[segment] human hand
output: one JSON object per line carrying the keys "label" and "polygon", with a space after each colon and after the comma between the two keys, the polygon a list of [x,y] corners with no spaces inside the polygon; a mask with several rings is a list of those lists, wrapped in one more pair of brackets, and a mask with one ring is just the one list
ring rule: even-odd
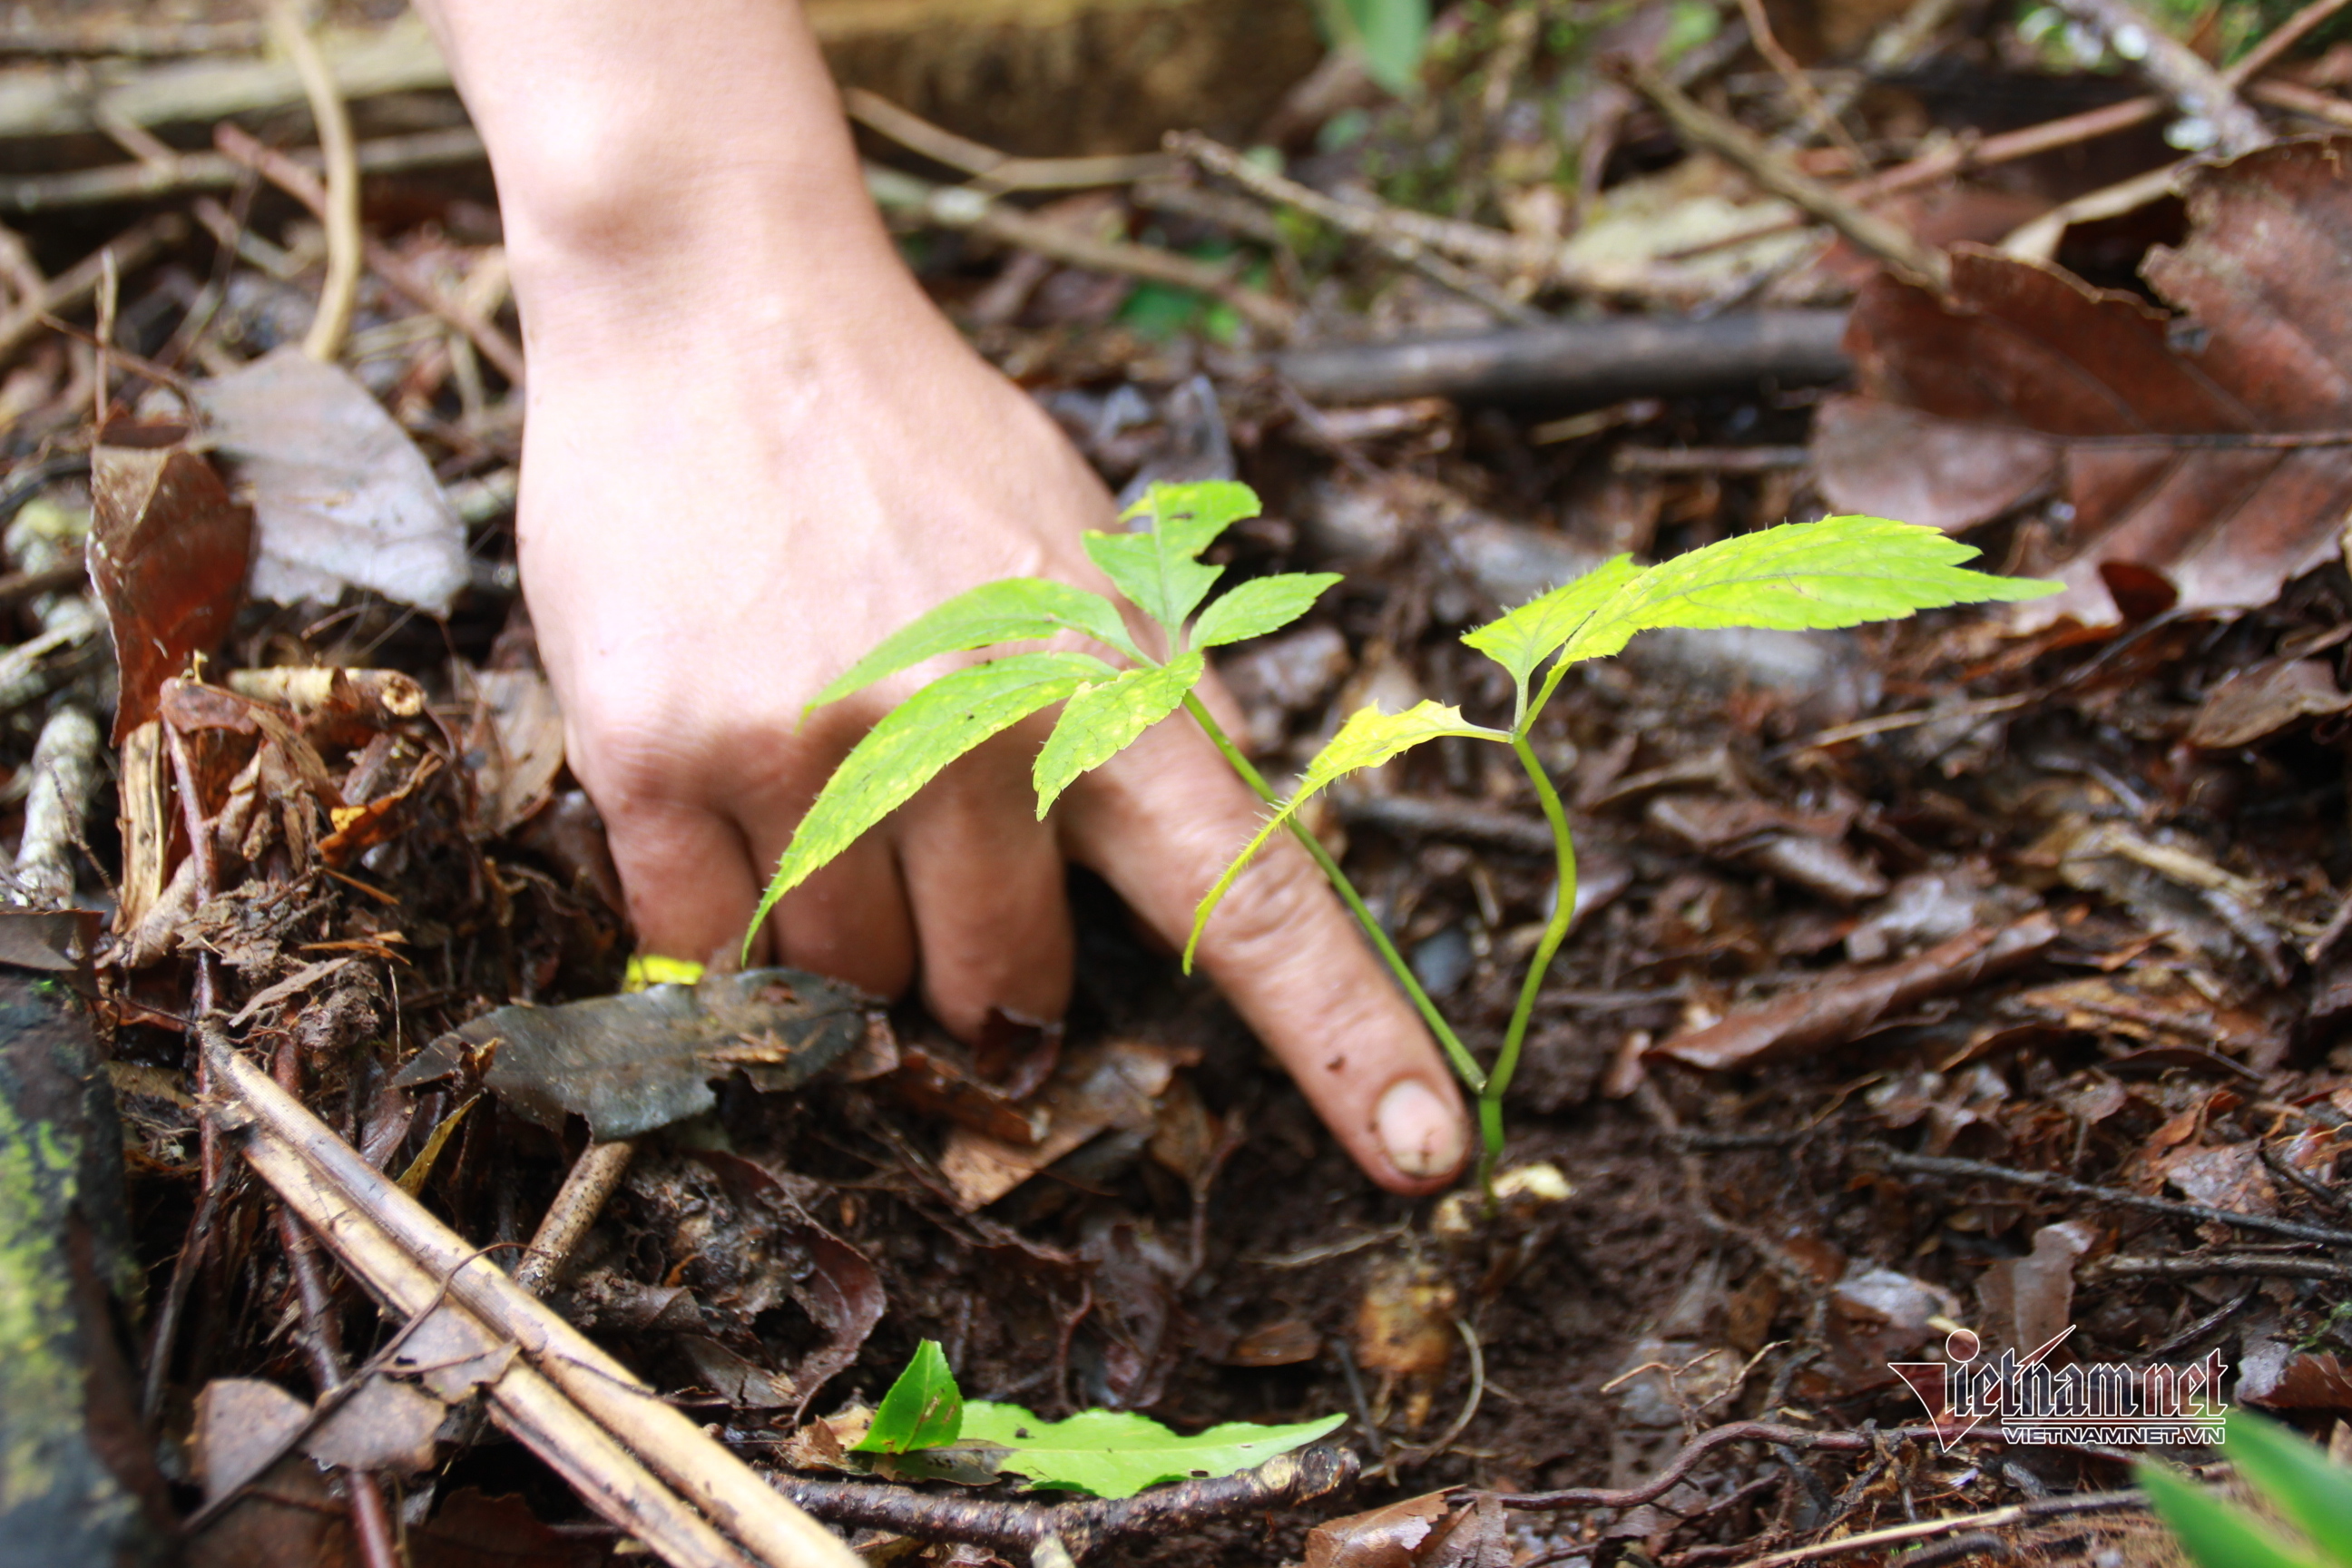
{"label": "human hand", "polygon": [[[642,948],[678,958],[732,952],[797,822],[838,760],[922,671],[808,715],[806,701],[882,637],[956,593],[997,578],[1039,574],[1106,588],[1079,543],[1084,530],[1113,526],[1111,498],[1041,410],[975,355],[915,286],[875,218],[806,31],[787,9],[718,0],[689,27],[586,0],[551,12],[448,0],[435,8],[498,172],[531,374],[518,527],[524,586],[566,721],[568,759],[604,815]],[[1196,902],[1259,821],[1260,805],[1198,731],[1179,716],[1076,784],[1039,824],[1028,772],[1046,723],[1015,729],[962,759],[778,906],[760,943],[766,955],[892,996],[914,984],[945,1027],[971,1039],[992,1013],[1058,1019],[1069,996],[1073,942],[1061,868],[1065,857],[1097,870],[1171,946],[1183,941]],[[1264,854],[1224,899],[1200,960],[1372,1178],[1400,1192],[1432,1190],[1462,1163],[1467,1128],[1449,1068],[1307,857],[1286,840]]]}

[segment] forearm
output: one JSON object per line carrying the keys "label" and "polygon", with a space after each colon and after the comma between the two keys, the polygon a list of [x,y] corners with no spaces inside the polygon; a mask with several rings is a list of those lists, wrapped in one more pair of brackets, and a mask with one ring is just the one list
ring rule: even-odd
{"label": "forearm", "polygon": [[[597,321],[550,321],[580,302],[589,316],[606,315],[599,301],[643,313],[652,296],[661,315],[678,322],[740,318],[746,277],[765,278],[793,297],[846,301],[907,287],[865,189],[853,145],[816,42],[794,0],[705,0],[653,7],[635,0],[421,0],[491,155],[520,293],[535,334],[596,335]],[[625,330],[659,326],[639,315]]]}

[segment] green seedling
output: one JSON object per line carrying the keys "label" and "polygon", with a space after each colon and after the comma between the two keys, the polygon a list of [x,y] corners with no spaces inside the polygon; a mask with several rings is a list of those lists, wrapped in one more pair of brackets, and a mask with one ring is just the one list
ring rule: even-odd
{"label": "green seedling", "polygon": [[2201,1568],[2352,1568],[2352,1472],[2284,1426],[2238,1409],[2227,1413],[2224,1454],[2252,1490],[2304,1538],[2296,1540],[2174,1468],[2151,1460],[2140,1464],[2138,1480],[2158,1513]]}
{"label": "green seedling", "polygon": [[1163,1482],[1234,1475],[1328,1434],[1346,1419],[1340,1415],[1280,1426],[1236,1421],[1186,1437],[1133,1412],[1088,1411],[1058,1422],[1047,1421],[1015,1405],[963,1399],[937,1342],[926,1340],[877,1406],[866,1436],[850,1451],[900,1456],[956,1447],[986,1458],[995,1470],[1023,1477],[1036,1486],[1087,1492],[1105,1499],[1123,1499]]}
{"label": "green seedling", "polygon": [[[938,656],[1075,636],[1120,657],[1124,668],[1085,650],[1021,651],[961,668],[925,686],[866,734],[829,779],[785,851],[751,930],[784,893],[838,855],[960,754],[1050,706],[1063,709],[1033,768],[1041,819],[1064,790],[1181,708],[1274,812],[1201,901],[1185,956],[1188,972],[1204,925],[1246,865],[1274,833],[1288,831],[1323,870],[1477,1099],[1486,1189],[1504,1145],[1501,1102],[1516,1069],[1539,985],[1573,919],[1577,868],[1565,809],[1531,740],[1535,725],[1573,665],[1618,653],[1637,632],[1664,627],[1819,629],[1905,617],[1923,608],[2044,596],[2059,584],[1989,575],[1958,565],[1979,552],[1933,529],[1862,516],[1782,526],[1720,542],[1646,569],[1622,555],[1463,637],[1511,675],[1516,702],[1507,728],[1469,723],[1457,708],[1424,701],[1400,714],[1367,708],[1350,716],[1283,800],[1224,733],[1195,693],[1210,648],[1267,635],[1299,618],[1339,577],[1326,574],[1286,574],[1252,579],[1209,601],[1223,570],[1199,557],[1229,526],[1260,510],[1245,486],[1222,481],[1156,488],[1125,515],[1139,531],[1087,534],[1086,551],[1128,601],[1160,630],[1168,657],[1146,654],[1108,598],[1063,583],[1021,578],[984,584],[943,604],[884,641],[814,699],[814,709]],[[1337,780],[1448,735],[1509,747],[1530,780],[1556,844],[1557,893],[1498,1053],[1485,1066],[1460,1041],[1334,858],[1297,819],[1299,806]]]}

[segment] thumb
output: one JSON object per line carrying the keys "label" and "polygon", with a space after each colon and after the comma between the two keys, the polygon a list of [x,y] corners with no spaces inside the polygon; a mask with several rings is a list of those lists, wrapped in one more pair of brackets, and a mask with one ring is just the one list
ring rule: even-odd
{"label": "thumb", "polygon": [[[1241,1015],[1284,1064],[1334,1134],[1375,1182],[1401,1194],[1433,1191],[1456,1173],[1468,1149],[1468,1127],[1454,1077],[1416,1016],[1308,855],[1288,837],[1278,837],[1236,880],[1202,937],[1199,961]],[[1262,821],[1264,807],[1198,731],[1180,716],[1162,722],[1071,790],[1059,815],[1069,857],[1101,874],[1150,927],[1176,946],[1189,934],[1197,901]]]}

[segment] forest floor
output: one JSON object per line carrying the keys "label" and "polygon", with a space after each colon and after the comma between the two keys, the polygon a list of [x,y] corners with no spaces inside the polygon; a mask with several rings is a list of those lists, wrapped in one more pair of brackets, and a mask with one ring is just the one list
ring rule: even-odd
{"label": "forest floor", "polygon": [[[2119,0],[2011,9],[1923,0],[1884,18],[1663,0],[1468,0],[1442,13],[1403,97],[1339,51],[1227,142],[1013,160],[853,89],[874,187],[926,286],[984,353],[1051,410],[1112,486],[1239,477],[1265,504],[1215,549],[1228,573],[1344,572],[1304,624],[1219,657],[1261,768],[1292,777],[1357,707],[1433,699],[1492,718],[1511,696],[1460,632],[1620,552],[1654,561],[1780,521],[1864,511],[1963,531],[1990,569],[2062,578],[2066,596],[1832,633],[1662,632],[1570,675],[1537,742],[1569,797],[1582,861],[1575,929],[1545,980],[1507,1115],[1507,1202],[1398,1199],[1367,1182],[1228,1009],[1077,873],[1078,990],[1066,1029],[960,1047],[920,1013],[771,977],[679,1024],[677,992],[649,992],[507,1060],[455,1033],[501,1007],[614,996],[631,947],[595,811],[572,777],[513,563],[522,354],[479,145],[411,24],[322,39],[393,62],[351,100],[366,202],[352,321],[325,366],[299,356],[339,251],[299,81],[189,82],[261,47],[243,24],[16,38],[0,97],[0,336],[10,876],[4,1131],[65,1153],[0,1193],[0,1260],[44,1308],[0,1401],[50,1444],[58,1542],[184,1540],[200,1563],[588,1563],[625,1554],[631,1454],[694,1510],[704,1464],[934,1499],[940,1488],[853,1477],[818,1418],[877,1398],[928,1339],[971,1397],[1144,1411],[1178,1429],[1340,1415],[1352,1482],[1189,1493],[1092,1543],[1099,1562],[1370,1568],[2180,1561],[2130,1488],[2138,1448],[1990,1420],[1961,1436],[1896,1372],[2046,1349],[2054,1366],[2210,1364],[2227,1394],[2326,1436],[2352,1405],[2352,1194],[2336,1178],[2352,1115],[2352,804],[2346,799],[2352,392],[2352,45],[2333,42],[2335,5],[2168,16],[2169,47],[2116,50]],[[1474,1052],[1494,1049],[1556,887],[1543,819],[1517,770],[1449,741],[1336,791],[1312,822]],[[1025,1562],[1005,1531],[801,1489],[873,1562]],[[570,1324],[659,1395],[631,1427],[544,1335]],[[510,1268],[551,1210],[580,1223],[551,1280],[478,1300],[466,1269]],[[456,1305],[488,1341],[425,1366],[400,1331]],[[523,1365],[585,1426],[522,1430]],[[586,1104],[631,1121],[633,1158],[592,1150]],[[641,1037],[652,1065],[624,1071],[595,1047]]]}

